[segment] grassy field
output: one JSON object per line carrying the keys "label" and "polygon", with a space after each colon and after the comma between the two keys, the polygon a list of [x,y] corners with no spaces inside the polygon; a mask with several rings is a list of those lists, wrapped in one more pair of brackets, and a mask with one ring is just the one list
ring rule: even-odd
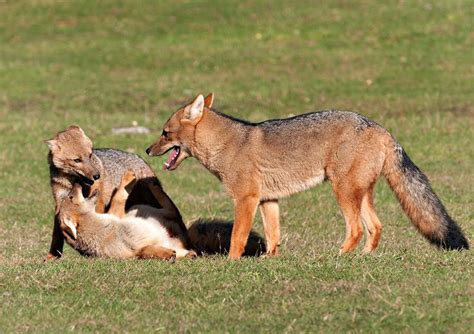
{"label": "grassy field", "polygon": [[[473,1],[229,1],[223,2],[207,1],[4,1],[0,3],[0,332],[152,332],[469,332],[474,326],[473,252],[442,252],[429,245],[412,227],[384,180],[377,185],[376,207],[384,227],[381,244],[375,255],[362,256],[359,249],[350,255],[336,256],[344,237],[344,223],[328,184],[281,201],[283,243],[281,257],[269,259],[251,258],[231,262],[221,255],[170,264],[157,261],[118,261],[81,258],[68,246],[61,261],[42,263],[49,247],[53,213],[46,160],[47,148],[42,141],[71,124],[80,125],[99,147],[115,147],[144,155],[145,148],[156,138],[169,114],[198,93],[216,93],[215,107],[227,114],[256,121],[328,108],[357,110],[387,127],[430,178],[437,193],[471,240],[474,235],[474,108]],[[194,160],[188,158],[175,173],[161,172],[163,157],[148,160],[188,222],[200,218],[232,218],[233,206],[218,181]],[[149,135],[113,135],[110,128],[131,125],[134,121],[153,130]],[[262,233],[260,217],[254,227]]]}

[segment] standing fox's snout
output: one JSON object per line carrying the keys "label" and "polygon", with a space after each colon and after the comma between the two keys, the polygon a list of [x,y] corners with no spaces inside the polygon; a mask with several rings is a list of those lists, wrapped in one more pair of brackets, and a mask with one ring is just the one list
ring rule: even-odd
{"label": "standing fox's snout", "polygon": [[175,112],[168,120],[165,124],[160,138],[146,149],[146,153],[150,156],[160,156],[171,150],[171,152],[163,167],[164,170],[175,170],[183,160],[192,155],[195,132],[197,124],[201,121],[206,108],[211,108],[214,97],[212,93],[205,98],[200,94],[189,104]]}

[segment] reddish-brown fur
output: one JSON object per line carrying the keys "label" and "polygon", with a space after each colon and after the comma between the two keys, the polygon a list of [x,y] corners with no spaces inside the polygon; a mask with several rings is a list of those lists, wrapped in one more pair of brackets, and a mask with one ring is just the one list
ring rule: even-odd
{"label": "reddish-brown fur", "polygon": [[325,180],[330,182],[346,224],[346,237],[340,248],[341,254],[355,249],[363,236],[364,225],[368,236],[363,252],[373,252],[379,243],[382,227],[373,207],[373,188],[382,173],[387,179],[413,223],[428,240],[441,247],[451,249],[461,249],[470,247],[459,227],[449,216],[439,199],[432,190],[426,177],[411,161],[401,147],[385,129],[361,115],[352,112],[328,111],[304,114],[287,119],[265,121],[260,123],[248,123],[211,110],[214,97],[211,93],[205,100],[201,94],[191,103],[175,112],[165,124],[162,136],[146,150],[149,155],[161,155],[173,148],[173,152],[164,167],[173,171],[185,159],[190,156],[197,158],[208,170],[219,178],[234,201],[235,209],[235,219],[229,256],[238,259],[243,251],[258,206],[263,217],[268,255],[277,255],[280,242],[278,199],[311,187]]}

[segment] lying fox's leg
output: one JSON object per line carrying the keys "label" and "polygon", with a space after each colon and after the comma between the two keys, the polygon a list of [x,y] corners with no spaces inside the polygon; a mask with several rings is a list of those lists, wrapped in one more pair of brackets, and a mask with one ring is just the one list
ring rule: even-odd
{"label": "lying fox's leg", "polygon": [[162,208],[158,209],[157,207],[155,210],[159,215],[158,220],[162,220],[163,218],[172,224],[167,224],[167,228],[169,233],[179,239],[182,244],[183,248],[190,248],[191,246],[188,236],[187,229],[183,221],[180,213],[178,209],[173,202],[158,183],[152,181],[147,184],[149,189]]}
{"label": "lying fox's leg", "polygon": [[165,260],[169,260],[174,261],[176,258],[176,252],[173,250],[168,248],[152,245],[148,246],[146,246],[142,248],[137,252],[136,256],[141,259],[146,259],[157,258]]}
{"label": "lying fox's leg", "polygon": [[343,214],[346,224],[346,233],[345,240],[340,248],[340,254],[348,252],[356,248],[362,237],[363,233],[361,219],[361,207],[362,197],[359,190],[354,189],[349,185],[344,185],[333,187],[339,206]]}
{"label": "lying fox's leg", "polygon": [[63,249],[64,243],[64,238],[62,232],[60,228],[60,222],[58,213],[56,213],[54,219],[54,225],[53,229],[52,240],[49,253],[48,252],[47,259],[45,260],[50,260],[58,258],[62,256]]}
{"label": "lying fox's leg", "polygon": [[264,227],[266,241],[267,247],[267,255],[274,256],[278,255],[279,248],[280,244],[280,232],[279,211],[278,200],[269,200],[260,202],[260,211]]}
{"label": "lying fox's leg", "polygon": [[379,220],[376,214],[373,203],[373,186],[369,190],[364,196],[362,200],[362,204],[361,213],[363,221],[367,231],[367,238],[366,243],[364,247],[363,252],[367,253],[375,251],[380,239],[382,230],[382,225]]}
{"label": "lying fox's leg", "polygon": [[136,177],[133,171],[126,171],[122,177],[121,182],[117,190],[111,199],[110,207],[107,213],[114,215],[120,218],[125,217],[125,205],[129,195],[135,183]]}
{"label": "lying fox's leg", "polygon": [[159,185],[151,181],[148,185],[149,190],[150,190],[155,198],[162,207],[161,209],[158,209],[163,216],[168,219],[173,220],[182,219],[178,209],[168,196],[167,196]]}
{"label": "lying fox's leg", "polygon": [[235,200],[235,218],[234,225],[232,230],[229,257],[233,259],[239,259],[243,253],[245,248],[246,244],[252,225],[253,221],[259,201],[259,197],[253,195],[249,195],[242,198]]}
{"label": "lying fox's leg", "polygon": [[197,256],[196,252],[192,250],[188,250],[184,248],[177,248],[179,249],[175,249],[176,253],[176,258],[178,259],[186,257],[187,258],[196,258]]}
{"label": "lying fox's leg", "polygon": [[99,192],[99,195],[96,203],[95,210],[96,213],[105,213],[106,209],[106,204],[102,195],[103,187],[103,181],[93,182],[95,183],[91,186],[85,186],[89,188],[84,191],[85,187],[83,186],[83,193],[84,197],[88,197],[93,193],[97,191]]}

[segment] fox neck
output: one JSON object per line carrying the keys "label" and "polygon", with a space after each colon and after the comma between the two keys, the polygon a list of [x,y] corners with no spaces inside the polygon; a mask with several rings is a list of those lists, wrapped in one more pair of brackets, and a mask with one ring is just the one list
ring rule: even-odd
{"label": "fox neck", "polygon": [[191,150],[191,154],[210,171],[221,180],[221,168],[220,164],[227,159],[222,159],[225,155],[230,142],[235,143],[244,142],[251,130],[251,126],[226,117],[206,108],[201,120],[196,126],[194,140]]}
{"label": "fox neck", "polygon": [[107,227],[111,226],[115,221],[114,216],[107,214],[99,214],[94,211],[90,211],[90,212],[80,215],[77,220],[77,228],[78,234],[83,238],[88,238],[92,236],[95,238],[107,232]]}
{"label": "fox neck", "polygon": [[105,214],[98,214],[93,212],[92,212],[79,216],[77,222],[77,239],[71,244],[80,254],[91,256],[102,256],[104,247],[111,240],[115,240],[114,235],[119,219],[111,215]]}

